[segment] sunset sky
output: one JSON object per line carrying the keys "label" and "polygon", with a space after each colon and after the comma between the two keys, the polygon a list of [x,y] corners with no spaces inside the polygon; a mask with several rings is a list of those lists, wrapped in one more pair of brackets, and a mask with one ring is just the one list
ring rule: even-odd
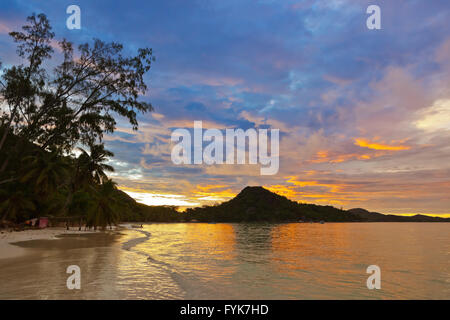
{"label": "sunset sky", "polygon": [[[147,75],[149,90],[144,99],[154,104],[155,112],[139,116],[139,131],[133,131],[123,119],[118,121],[116,133],[105,138],[107,148],[116,154],[111,163],[117,171],[112,175],[122,189],[139,201],[149,204],[170,204],[184,207],[224,201],[231,198],[247,185],[260,185],[295,200],[320,204],[329,204],[347,209],[359,207],[384,213],[410,213],[450,214],[450,8],[448,0],[373,1],[353,0],[280,0],[122,1],[2,0],[0,6],[0,59],[4,66],[20,63],[8,32],[19,29],[30,13],[45,13],[50,18],[57,39],[66,38],[78,44],[95,38],[123,43],[127,54],[134,54],[139,47],[152,47],[157,60]],[[194,120],[203,120],[203,128],[272,128],[280,130],[280,169],[277,175],[261,176],[259,165],[174,165],[171,160],[171,132],[177,128],[192,128]],[[371,3],[381,6],[381,30],[368,30],[366,9]],[[66,9],[71,3],[81,7],[81,30],[68,30]],[[61,61],[56,51],[54,63]]]}

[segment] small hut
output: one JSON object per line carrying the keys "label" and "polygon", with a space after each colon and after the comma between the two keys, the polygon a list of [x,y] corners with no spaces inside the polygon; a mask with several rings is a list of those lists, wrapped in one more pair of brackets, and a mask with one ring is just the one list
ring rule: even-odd
{"label": "small hut", "polygon": [[41,217],[40,216],[39,221],[38,227],[41,229],[48,227],[49,219],[46,217]]}

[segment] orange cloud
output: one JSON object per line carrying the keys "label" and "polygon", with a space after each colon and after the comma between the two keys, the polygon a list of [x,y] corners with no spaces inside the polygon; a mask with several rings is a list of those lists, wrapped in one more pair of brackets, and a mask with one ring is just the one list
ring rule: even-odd
{"label": "orange cloud", "polygon": [[294,199],[300,194],[296,191],[291,188],[293,187],[282,185],[273,185],[271,186],[263,186],[270,191],[286,197],[293,200]]}
{"label": "orange cloud", "polygon": [[393,151],[408,150],[412,148],[410,146],[400,145],[395,145],[397,146],[392,145],[384,144],[373,142],[371,142],[366,139],[360,138],[356,138],[355,141],[355,145],[375,150],[384,150]]}
{"label": "orange cloud", "polygon": [[[237,194],[231,190],[231,189],[224,185],[204,185],[206,186],[197,185],[196,188],[198,190],[194,190],[193,193],[197,195],[203,197],[198,200],[215,200],[220,201],[218,200],[223,200],[234,197]],[[219,190],[222,189],[224,190]]]}
{"label": "orange cloud", "polygon": [[[270,186],[265,186],[265,188],[272,192],[282,195],[292,200],[302,201],[307,202],[322,203],[330,205],[345,205],[344,199],[336,199],[338,198],[343,198],[335,193],[330,194],[324,193],[325,194],[303,192],[301,191],[296,191],[295,189],[298,185],[294,186],[278,185],[274,185]],[[338,186],[322,184],[318,183],[314,181],[302,181],[299,183],[303,186],[325,186],[334,188]],[[334,190],[331,192],[335,192],[338,190]]]}
{"label": "orange cloud", "polygon": [[368,160],[374,157],[379,156],[384,154],[377,154],[373,155],[367,154],[359,154],[355,153],[347,154],[337,154],[331,155],[330,152],[326,151],[318,151],[315,156],[315,159],[314,159],[309,162],[314,163],[339,163],[352,160]]}
{"label": "orange cloud", "polygon": [[295,186],[304,187],[312,186],[317,187],[324,187],[328,188],[332,192],[337,192],[341,189],[341,185],[333,184],[321,183],[317,181],[304,181],[296,180],[297,178],[293,176],[291,176],[286,182],[291,183],[295,185]]}

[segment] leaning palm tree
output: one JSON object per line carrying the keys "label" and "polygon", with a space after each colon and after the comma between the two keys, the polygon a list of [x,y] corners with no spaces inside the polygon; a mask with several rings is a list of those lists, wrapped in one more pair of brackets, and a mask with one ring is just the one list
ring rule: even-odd
{"label": "leaning palm tree", "polygon": [[108,224],[111,228],[111,225],[118,222],[119,216],[117,208],[116,192],[116,185],[113,181],[108,179],[103,181],[105,182],[99,186],[94,194],[94,202],[88,214],[88,226],[95,229],[99,226],[105,229]]}
{"label": "leaning palm tree", "polygon": [[78,149],[82,152],[78,158],[79,178],[87,182],[92,182],[88,180],[91,180],[98,184],[100,184],[108,179],[105,171],[113,172],[114,168],[111,166],[104,163],[110,157],[115,156],[111,151],[106,150],[103,144],[89,145],[90,151],[89,153],[81,148]]}

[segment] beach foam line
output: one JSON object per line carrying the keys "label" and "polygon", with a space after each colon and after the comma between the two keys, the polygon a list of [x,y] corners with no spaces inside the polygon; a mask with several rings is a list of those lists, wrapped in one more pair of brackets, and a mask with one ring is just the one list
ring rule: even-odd
{"label": "beach foam line", "polygon": [[140,251],[133,248],[139,244],[148,241],[151,236],[150,232],[132,227],[132,225],[126,225],[122,224],[121,226],[127,229],[138,232],[144,235],[144,237],[135,238],[128,241],[123,244],[123,249],[138,254],[147,258],[147,262],[151,264],[167,274],[168,274],[181,291],[193,298],[207,298],[213,294],[214,290],[210,288],[208,283],[204,283],[201,279],[195,278],[192,275],[188,278],[181,273],[177,271],[176,267],[168,263],[154,258],[146,252]]}
{"label": "beach foam line", "polygon": [[172,266],[162,261],[157,260],[150,256],[148,253],[137,250],[132,250],[134,247],[141,243],[145,242],[150,239],[151,235],[151,233],[147,231],[138,229],[131,227],[131,225],[120,225],[123,227],[143,234],[144,236],[145,237],[141,237],[133,239],[132,239],[124,243],[122,246],[123,249],[128,251],[132,251],[138,254],[145,256],[149,262],[163,266],[167,268],[172,268]]}
{"label": "beach foam line", "polygon": [[136,238],[128,241],[123,244],[122,247],[124,250],[131,251],[131,249],[137,245],[146,241],[151,238],[151,233],[143,230],[138,230],[130,227],[130,228],[125,227],[125,228],[142,233],[145,236],[143,237]]}
{"label": "beach foam line", "polygon": [[147,262],[157,267],[162,271],[169,275],[177,286],[184,292],[187,292],[186,288],[184,285],[185,281],[183,276],[177,272],[173,266],[163,261],[158,260],[151,257],[148,253],[137,250],[132,249],[139,244],[144,242],[150,239],[151,233],[147,231],[134,228],[130,225],[122,225],[121,226],[127,229],[135,231],[140,233],[144,235],[144,237],[135,238],[128,241],[123,244],[122,247],[124,250],[131,251],[138,254],[147,257]]}

